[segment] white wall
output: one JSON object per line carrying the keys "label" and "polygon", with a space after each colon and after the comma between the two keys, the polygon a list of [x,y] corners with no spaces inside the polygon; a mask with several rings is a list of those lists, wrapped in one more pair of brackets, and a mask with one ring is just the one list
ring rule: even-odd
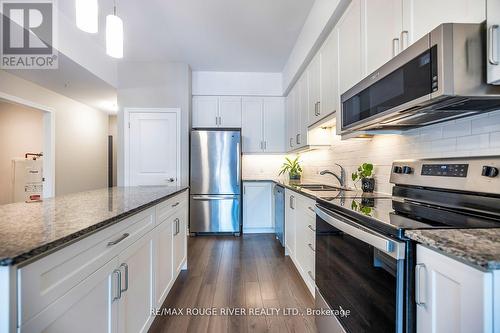
{"label": "white wall", "polygon": [[326,39],[341,16],[351,1],[352,0],[316,0],[305,22],[300,34],[283,70],[283,89],[286,94],[301,74],[322,44]]}
{"label": "white wall", "polygon": [[179,63],[121,62],[118,68],[118,103],[120,110],[118,114],[118,185],[124,184],[124,160],[123,133],[124,126],[123,109],[128,107],[133,108],[181,108],[181,184],[187,185],[189,177],[189,139],[191,96],[191,69],[187,64]]}
{"label": "white wall", "polygon": [[118,177],[117,176],[117,164],[118,151],[117,153],[118,145],[118,131],[117,116],[115,115],[110,115],[109,118],[108,135],[113,136],[113,161],[112,165],[113,179],[113,186],[117,186],[118,182],[117,181]]}
{"label": "white wall", "polygon": [[55,125],[55,194],[58,195],[105,187],[107,186],[107,149],[108,115],[104,113],[30,82],[19,78],[4,71],[0,71],[0,92],[54,109]]}
{"label": "white wall", "polygon": [[392,187],[389,182],[390,173],[393,160],[450,157],[460,157],[500,155],[500,110],[491,113],[453,121],[408,131],[401,135],[384,135],[376,136],[369,141],[349,140],[340,142],[340,137],[334,135],[331,150],[313,151],[300,155],[304,165],[304,179],[330,184],[338,185],[333,177],[328,175],[320,176],[319,171],[326,169],[338,171],[338,167],[333,164],[338,163],[348,170],[347,178],[352,187],[351,174],[362,162],[372,162],[375,166],[376,190],[385,193],[391,193]]}
{"label": "white wall", "polygon": [[15,158],[24,158],[25,153],[30,152],[37,153],[43,151],[43,112],[14,104],[0,101],[0,205],[6,204],[12,202],[12,160]]}
{"label": "white wall", "polygon": [[282,77],[281,73],[262,73],[240,72],[217,72],[195,71],[192,75],[192,95],[222,95],[245,96],[282,96],[283,89],[282,84]]}

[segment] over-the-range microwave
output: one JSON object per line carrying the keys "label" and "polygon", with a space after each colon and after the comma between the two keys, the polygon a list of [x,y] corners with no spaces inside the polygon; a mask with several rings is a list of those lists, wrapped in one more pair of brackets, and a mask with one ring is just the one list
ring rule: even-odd
{"label": "over-the-range microwave", "polygon": [[476,24],[446,23],[439,26],[403,51],[377,70],[350,89],[341,96],[341,133],[346,134],[354,131],[367,130],[405,129],[422,126],[484,112],[500,109],[500,86],[486,85],[486,24]]}

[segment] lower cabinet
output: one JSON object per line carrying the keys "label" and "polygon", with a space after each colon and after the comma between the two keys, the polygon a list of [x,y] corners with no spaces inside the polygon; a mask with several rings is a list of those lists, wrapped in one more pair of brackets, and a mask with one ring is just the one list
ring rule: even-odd
{"label": "lower cabinet", "polygon": [[[435,333],[474,332],[500,332],[499,322],[500,316],[498,309],[494,311],[495,305],[494,287],[499,287],[494,282],[494,272],[485,272],[481,271],[420,245],[417,245],[417,264],[415,270],[415,301],[417,305],[417,332]],[[496,329],[492,328],[497,318]]]}
{"label": "lower cabinet", "polygon": [[[66,281],[56,275],[61,271],[67,276],[84,272],[83,267],[96,262],[89,256],[82,256],[94,247],[92,237],[99,241],[100,233],[104,233],[108,247],[112,249],[103,265],[87,275],[74,280],[79,282],[72,286],[64,286],[69,290],[35,313],[27,320],[19,324],[18,332],[32,332],[59,333],[74,332],[78,333],[99,332],[117,333],[128,332],[132,333],[147,332],[154,319],[152,309],[161,307],[181,269],[187,268],[187,192],[179,194],[175,203],[170,199],[154,208],[138,214],[129,218],[114,226],[124,225],[114,236],[106,229],[84,240],[75,251],[78,255],[73,257],[71,246],[41,259],[44,267],[35,262],[18,270],[26,281],[40,281],[37,288],[43,291],[48,281]],[[20,311],[30,303],[45,304],[47,293],[29,289],[29,295],[21,282],[18,286],[18,295],[24,295],[19,299]],[[137,230],[146,225],[150,225],[149,230],[137,239],[129,242],[134,234],[129,230]],[[161,220],[154,223],[146,223],[149,215],[153,221],[155,216]],[[68,271],[72,266],[74,271]],[[80,260],[87,257],[87,261]]]}
{"label": "lower cabinet", "polygon": [[292,260],[309,290],[314,298],[315,292],[315,226],[316,216],[314,211],[315,201],[292,191],[287,190],[286,194],[285,225],[285,241],[287,253]]}
{"label": "lower cabinet", "polygon": [[243,187],[243,233],[274,233],[273,204],[273,182],[244,182]]}

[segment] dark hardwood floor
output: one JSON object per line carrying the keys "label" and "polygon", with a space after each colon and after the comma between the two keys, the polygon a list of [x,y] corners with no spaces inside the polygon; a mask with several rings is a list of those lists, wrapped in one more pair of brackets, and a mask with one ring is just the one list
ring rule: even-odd
{"label": "dark hardwood floor", "polygon": [[188,247],[188,270],[181,272],[163,306],[167,309],[184,309],[184,315],[158,315],[150,330],[151,333],[212,332],[216,333],[227,332],[316,332],[314,318],[306,316],[265,315],[243,316],[186,316],[186,308],[243,308],[247,309],[256,308],[273,309],[295,308],[303,310],[314,306],[314,301],[289,258],[284,256],[284,250],[273,235],[263,234],[259,235],[245,235],[241,237],[225,236],[202,236],[189,238]]}

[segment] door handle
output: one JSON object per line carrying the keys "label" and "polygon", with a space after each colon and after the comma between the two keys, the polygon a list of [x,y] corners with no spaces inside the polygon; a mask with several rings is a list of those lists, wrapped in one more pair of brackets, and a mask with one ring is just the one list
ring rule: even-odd
{"label": "door handle", "polygon": [[119,243],[125,239],[131,234],[127,233],[124,233],[121,237],[113,241],[108,242],[107,246],[113,246]]}
{"label": "door handle", "polygon": [[426,302],[425,295],[423,298],[422,295],[422,290],[424,290],[424,296],[426,292],[425,280],[424,277],[423,279],[421,273],[422,271],[426,272],[426,268],[425,264],[417,264],[415,267],[415,303],[419,306],[425,306]]}
{"label": "door handle", "polygon": [[116,288],[115,290],[117,295],[113,297],[113,302],[120,299],[121,297],[121,272],[119,269],[115,269],[112,274],[114,275],[112,276],[116,276]]}
{"label": "door handle", "polygon": [[191,200],[200,201],[206,200],[204,201],[215,200],[225,200],[234,199],[237,197],[232,195],[230,196],[211,196],[209,195],[203,196],[199,195],[201,196],[193,196]]}
{"label": "door handle", "polygon": [[495,49],[495,44],[494,33],[499,27],[499,25],[494,24],[496,25],[491,25],[488,29],[488,60],[491,65],[499,65],[499,61],[495,59],[494,51]]}
{"label": "door handle", "polygon": [[392,57],[394,57],[400,52],[399,45],[400,47],[400,42],[399,38],[394,38],[392,41]]}
{"label": "door handle", "polygon": [[[407,30],[403,30],[400,35],[401,41],[401,51],[405,50],[408,46],[408,40],[409,32]],[[405,40],[405,36],[406,38],[406,43]]]}
{"label": "door handle", "polygon": [[240,162],[241,158],[241,151],[240,142],[237,142],[236,147],[237,154],[236,159],[237,178],[236,182],[237,186],[240,186],[241,170]]}
{"label": "door handle", "polygon": [[[123,262],[120,266],[120,294],[127,291],[129,286],[129,274],[128,265],[124,263]],[[125,280],[125,288],[121,288],[121,268],[124,268]]]}

